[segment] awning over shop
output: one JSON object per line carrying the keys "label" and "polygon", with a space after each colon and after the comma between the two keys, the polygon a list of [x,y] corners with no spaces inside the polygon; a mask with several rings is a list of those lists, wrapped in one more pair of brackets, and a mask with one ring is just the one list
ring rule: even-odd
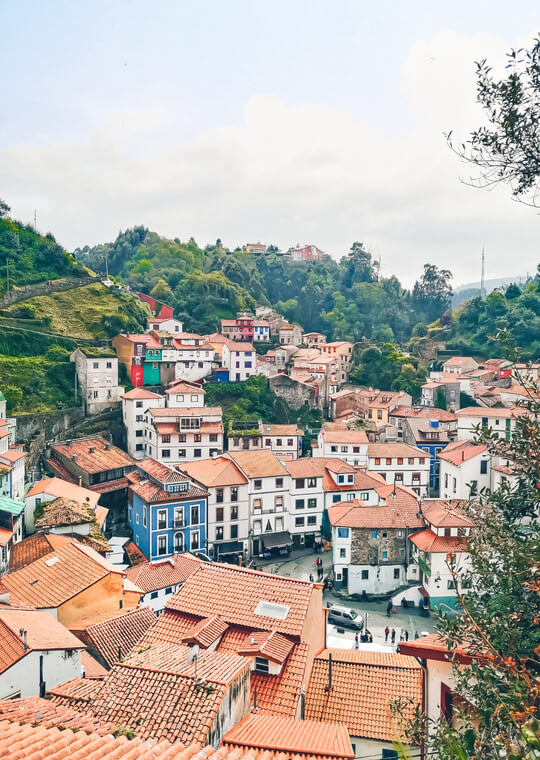
{"label": "awning over shop", "polygon": [[265,548],[268,550],[278,548],[285,548],[293,544],[290,531],[282,531],[280,532],[270,533],[262,535],[262,540]]}
{"label": "awning over shop", "polygon": [[429,595],[427,591],[424,587],[425,586],[420,586],[418,589],[419,592],[421,596],[425,599],[429,599]]}
{"label": "awning over shop", "polygon": [[229,541],[224,543],[215,544],[215,548],[218,555],[236,553],[243,553],[243,543],[240,541]]}

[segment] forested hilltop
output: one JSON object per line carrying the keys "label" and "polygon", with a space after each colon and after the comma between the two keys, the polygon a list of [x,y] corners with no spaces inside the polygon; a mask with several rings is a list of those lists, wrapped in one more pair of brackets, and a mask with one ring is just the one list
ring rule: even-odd
{"label": "forested hilltop", "polygon": [[349,253],[338,261],[326,256],[320,261],[294,263],[279,253],[254,254],[238,249],[231,251],[218,244],[201,249],[192,238],[187,242],[165,239],[143,227],[135,227],[120,234],[113,243],[79,249],[74,252],[77,260],[95,271],[104,272],[107,258],[109,273],[135,289],[140,289],[174,306],[178,317],[184,319],[190,330],[209,333],[218,329],[220,319],[233,317],[238,310],[251,309],[258,303],[271,305],[291,321],[297,321],[307,330],[323,331],[332,339],[360,340],[364,337],[379,342],[404,342],[410,337],[416,324],[430,324],[449,308],[451,295],[450,273],[427,264],[412,292],[403,288],[396,277],[379,278],[376,263],[361,243],[354,242]]}

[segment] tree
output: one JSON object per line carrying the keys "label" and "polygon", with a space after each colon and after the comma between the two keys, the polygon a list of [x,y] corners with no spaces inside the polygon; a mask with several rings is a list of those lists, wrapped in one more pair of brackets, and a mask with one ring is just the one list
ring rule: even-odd
{"label": "tree", "polygon": [[358,242],[354,242],[351,247],[350,251],[343,263],[344,269],[344,286],[350,289],[355,283],[364,282],[372,282],[376,279],[372,261],[371,254],[365,250],[363,243]]}
{"label": "tree", "polygon": [[449,145],[463,160],[479,169],[479,174],[468,181],[474,186],[488,188],[501,183],[509,184],[514,198],[534,206],[538,205],[540,185],[540,38],[536,37],[529,51],[525,49],[512,50],[507,54],[506,75],[501,79],[494,78],[493,71],[485,59],[476,63],[477,73],[477,100],[487,116],[488,124],[472,132],[469,140],[457,147],[454,144],[451,131],[447,136]]}
{"label": "tree", "polygon": [[507,287],[505,294],[507,301],[518,297],[521,295],[521,291],[518,285],[512,283]]}
{"label": "tree", "polygon": [[420,279],[416,281],[413,289],[412,298],[413,304],[421,313],[425,315],[428,323],[434,321],[450,308],[452,293],[452,288],[450,284],[452,273],[448,270],[443,269],[439,270],[437,266],[428,263],[424,265],[424,271]]}
{"label": "tree", "polygon": [[150,293],[151,297],[160,300],[170,300],[173,298],[173,294],[167,282],[163,279],[159,279],[156,284],[152,289]]}
{"label": "tree", "polygon": [[8,215],[11,210],[11,209],[7,203],[0,198],[0,218],[3,218]]}

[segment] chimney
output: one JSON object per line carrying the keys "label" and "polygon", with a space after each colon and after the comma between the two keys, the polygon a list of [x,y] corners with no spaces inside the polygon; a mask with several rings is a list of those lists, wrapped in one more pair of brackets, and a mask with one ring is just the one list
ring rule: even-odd
{"label": "chimney", "polygon": [[72,455],[72,460],[73,462],[77,462],[77,455],[75,454]]}
{"label": "chimney", "polygon": [[28,647],[27,640],[27,632],[24,628],[20,628],[19,633],[23,640],[23,645],[24,651],[27,651]]}
{"label": "chimney", "polygon": [[111,446],[110,442],[107,442],[105,445],[105,450],[110,450]]}
{"label": "chimney", "polygon": [[462,463],[464,460],[464,451],[463,449],[461,453],[462,455]]}
{"label": "chimney", "polygon": [[89,453],[91,453],[91,454],[95,452],[95,448],[94,446],[90,446],[89,449]]}
{"label": "chimney", "polygon": [[330,693],[332,688],[332,656],[331,652],[329,652],[328,661],[328,684],[326,688],[327,693]]}
{"label": "chimney", "polygon": [[[82,478],[80,475],[78,478],[78,486],[81,487],[82,487]],[[89,497],[86,497],[86,501],[89,501]]]}

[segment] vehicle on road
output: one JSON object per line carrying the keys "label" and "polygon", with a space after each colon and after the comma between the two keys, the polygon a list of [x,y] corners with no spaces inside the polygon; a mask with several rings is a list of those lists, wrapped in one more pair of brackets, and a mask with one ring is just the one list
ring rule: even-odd
{"label": "vehicle on road", "polygon": [[354,609],[338,605],[333,605],[329,608],[328,621],[338,626],[343,626],[353,628],[357,630],[362,630],[364,622],[360,614]]}

